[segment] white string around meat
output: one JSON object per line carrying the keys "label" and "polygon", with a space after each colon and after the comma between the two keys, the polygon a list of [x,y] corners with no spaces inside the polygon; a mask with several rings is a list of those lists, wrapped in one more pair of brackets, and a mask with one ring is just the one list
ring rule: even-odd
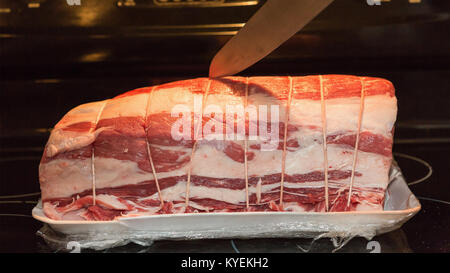
{"label": "white string around meat", "polygon": [[329,203],[328,198],[329,200],[328,185],[328,167],[327,146],[327,128],[326,113],[326,109],[324,97],[324,92],[323,79],[322,75],[319,75],[320,86],[321,104],[321,112],[322,124],[323,142],[324,164],[325,188],[325,195],[326,211],[330,210],[329,209]]}
{"label": "white string around meat", "polygon": [[[95,155],[94,150],[95,152],[94,146],[92,146],[91,151],[91,166],[92,186],[92,190],[93,204],[95,207],[96,203],[96,186],[95,167]],[[100,119],[101,115],[109,100],[105,100],[105,102],[100,109],[95,121],[93,128],[92,126],[89,132],[90,134],[93,133],[95,134],[95,131],[97,127],[97,125]]]}
{"label": "white string around meat", "polygon": [[286,153],[288,125],[289,120],[290,108],[291,101],[292,97],[293,87],[293,82],[292,77],[288,76],[289,82],[289,91],[284,122],[284,136],[283,145],[281,173],[280,190],[280,198],[279,205],[282,210],[283,208],[283,200],[284,186],[286,159]]}
{"label": "white string around meat", "polygon": [[[202,126],[204,106],[205,106],[207,98],[211,84],[211,80],[208,80],[207,88],[205,93],[203,95],[202,105],[201,110],[200,117],[194,132],[194,143],[192,149],[189,165],[188,170],[186,188],[185,204],[185,208],[187,211],[189,204],[190,186],[191,176],[192,166],[192,162],[195,150],[196,150],[198,134]],[[195,120],[195,114],[194,116],[194,122]]]}
{"label": "white string around meat", "polygon": [[150,144],[148,140],[148,125],[147,127],[148,121],[148,112],[150,104],[151,98],[153,96],[153,92],[155,88],[156,87],[153,87],[150,92],[148,98],[146,107],[145,118],[144,117],[145,123],[145,136],[146,143],[147,153],[152,171],[154,178],[160,201],[162,209],[164,205],[164,202],[160,188],[156,170],[154,164],[151,153]]}
{"label": "white string around meat", "polygon": [[95,207],[96,203],[96,187],[95,170],[95,166],[94,159],[95,161],[94,152],[94,147],[92,147],[91,150],[91,167],[92,185],[92,190],[93,204]]}
{"label": "white string around meat", "polygon": [[[248,210],[249,206],[249,194],[248,173],[248,161],[247,157],[248,147],[248,141],[246,131],[244,133],[244,163],[245,181],[246,201],[246,207]],[[246,80],[245,99],[244,105],[245,125],[249,124],[250,120],[247,124],[247,112],[246,112],[248,104],[248,91],[249,79],[247,76]]]}
{"label": "white string around meat", "polygon": [[358,150],[360,138],[360,134],[362,122],[363,113],[364,109],[364,103],[365,95],[364,82],[362,78],[360,77],[361,86],[360,107],[358,117],[358,125],[356,135],[355,148],[354,146],[353,158],[352,169],[351,173],[350,184],[347,203],[347,207],[349,207],[351,202],[352,193],[354,181],[355,171],[356,167]]}

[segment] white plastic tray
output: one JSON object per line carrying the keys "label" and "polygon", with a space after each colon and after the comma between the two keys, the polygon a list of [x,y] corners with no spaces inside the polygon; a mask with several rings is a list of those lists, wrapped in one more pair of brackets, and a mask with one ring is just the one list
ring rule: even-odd
{"label": "white plastic tray", "polygon": [[328,237],[346,237],[361,236],[369,239],[376,235],[391,231],[398,228],[417,213],[421,207],[419,202],[409,189],[398,167],[394,166],[391,169],[391,182],[387,190],[384,211],[376,212],[331,212],[327,213],[311,212],[300,213],[294,212],[250,212],[228,213],[198,213],[158,215],[122,218],[112,221],[56,221],[45,216],[40,203],[33,209],[32,214],[34,218],[49,225],[53,230],[68,235],[86,235],[93,239],[100,238],[108,238],[112,240],[129,240],[135,238],[144,238],[153,240],[174,239],[230,238],[293,237],[306,237],[311,238],[319,236]]}

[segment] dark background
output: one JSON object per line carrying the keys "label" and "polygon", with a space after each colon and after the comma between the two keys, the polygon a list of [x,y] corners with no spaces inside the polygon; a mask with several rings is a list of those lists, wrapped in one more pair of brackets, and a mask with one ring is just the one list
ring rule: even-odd
{"label": "dark background", "polygon": [[[184,2],[141,0],[81,0],[81,6],[71,6],[64,0],[0,0],[0,252],[49,251],[34,234],[41,224],[29,217],[38,195],[16,198],[10,196],[39,192],[38,175],[38,163],[50,129],[68,110],[82,103],[105,99],[135,88],[181,79],[207,76],[209,63],[213,56],[265,1],[232,0],[220,1],[209,0],[183,7]],[[414,5],[406,0],[394,0],[376,5],[368,5],[366,0],[336,0],[329,7],[300,32],[263,60],[239,75],[268,75],[351,74],[383,77],[392,81],[396,88],[399,111],[396,129],[394,151],[418,157],[430,163],[434,171],[432,177],[424,182],[410,187],[422,202],[422,211],[399,230],[379,238],[390,251],[405,252],[450,252],[449,220],[450,182],[448,178],[450,143],[450,0],[424,0]],[[162,242],[150,251],[171,251],[175,250],[196,251],[232,251],[229,241],[180,242]],[[250,251],[292,251],[296,241],[267,239],[244,241]],[[426,168],[408,159],[397,158],[408,181],[413,181],[426,174]],[[365,241],[357,239],[352,242],[356,246],[342,251],[365,251]]]}

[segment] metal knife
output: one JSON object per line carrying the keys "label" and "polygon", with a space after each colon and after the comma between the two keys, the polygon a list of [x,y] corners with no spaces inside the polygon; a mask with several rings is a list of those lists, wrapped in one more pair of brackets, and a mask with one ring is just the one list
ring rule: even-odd
{"label": "metal knife", "polygon": [[301,29],[331,3],[334,0],[268,0],[250,19],[240,31],[226,43],[224,47],[217,53],[210,64],[209,75],[212,78],[236,74],[249,67],[269,54]]}

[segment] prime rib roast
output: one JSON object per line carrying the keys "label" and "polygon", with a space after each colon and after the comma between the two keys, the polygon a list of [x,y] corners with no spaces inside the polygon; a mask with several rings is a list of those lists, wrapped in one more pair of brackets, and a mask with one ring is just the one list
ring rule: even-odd
{"label": "prime rib roast", "polygon": [[386,79],[341,75],[321,75],[296,77],[228,77],[216,79],[201,78],[174,82],[156,86],[137,89],[108,100],[83,104],[71,110],[58,122],[52,131],[40,164],[39,175],[44,213],[49,217],[58,220],[111,220],[117,217],[179,213],[270,211],[317,212],[382,210],[392,158],[393,133],[397,110],[397,103],[393,85]]}

